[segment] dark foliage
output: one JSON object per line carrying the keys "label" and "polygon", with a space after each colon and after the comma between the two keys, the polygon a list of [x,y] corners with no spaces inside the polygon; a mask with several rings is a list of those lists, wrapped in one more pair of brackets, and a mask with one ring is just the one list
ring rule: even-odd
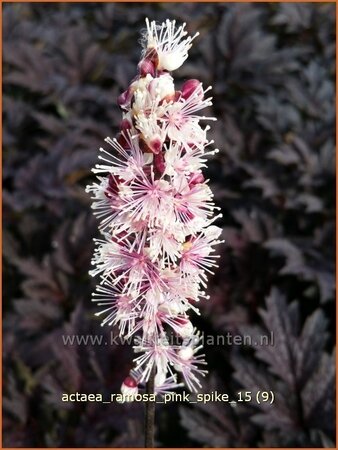
{"label": "dark foliage", "polygon": [[177,73],[178,81],[195,77],[214,87],[213,115],[220,118],[211,132],[221,152],[210,162],[208,173],[217,204],[223,209],[224,249],[218,272],[209,284],[211,298],[196,321],[205,334],[242,334],[257,340],[261,334],[273,333],[274,345],[251,347],[243,345],[205,346],[210,372],[203,389],[207,392],[217,389],[232,396],[239,391],[272,390],[276,401],[271,405],[250,402],[233,405],[221,403],[158,406],[157,444],[162,446],[285,447],[334,447],[334,435],[334,287],[335,168],[334,153],[335,5],[327,3],[205,4],[43,4],[16,3],[3,6],[3,126],[4,378],[4,447],[117,447],[142,446],[143,404],[62,403],[61,392],[101,393],[105,396],[117,391],[131,364],[128,346],[64,345],[62,334],[100,335],[109,340],[110,330],[101,328],[93,315],[90,299],[93,284],[88,275],[93,237],[99,232],[90,211],[90,200],[84,192],[104,136],[116,134],[120,116],[115,100],[135,73],[140,51],[138,40],[145,16],[158,20],[172,18],[187,22],[189,31],[202,33],[191,51],[191,57]]}

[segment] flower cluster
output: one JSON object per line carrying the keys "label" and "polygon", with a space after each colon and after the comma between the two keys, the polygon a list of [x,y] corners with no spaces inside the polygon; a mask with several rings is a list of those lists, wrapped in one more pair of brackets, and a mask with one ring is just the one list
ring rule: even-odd
{"label": "flower cluster", "polygon": [[[202,173],[207,156],[218,152],[209,148],[214,142],[207,140],[206,134],[209,127],[200,125],[201,119],[217,120],[199,115],[199,111],[213,103],[206,95],[210,88],[204,89],[201,82],[193,79],[185,82],[180,90],[176,90],[170,71],[177,69],[186,59],[194,37],[188,37],[184,25],[177,28],[175,22],[168,20],[160,25],[146,20],[147,28],[143,38],[143,52],[137,75],[128,88],[118,99],[118,104],[124,113],[117,138],[104,140],[111,146],[110,152],[101,148],[100,162],[92,171],[98,174],[96,182],[86,188],[92,195],[94,212],[101,220],[100,228],[103,238],[97,241],[90,275],[100,275],[101,281],[92,297],[101,310],[96,315],[102,317],[102,325],[118,326],[121,336],[129,337],[135,334],[136,340],[134,350],[138,355],[134,360],[135,366],[122,385],[122,392],[129,395],[137,394],[138,385],[146,383],[151,372],[155,371],[155,389],[158,393],[169,391],[178,386],[177,373],[191,390],[196,391],[200,386],[199,375],[204,375],[204,355],[197,355],[199,338],[188,316],[190,309],[198,314],[198,301],[208,297],[205,292],[207,277],[217,265],[213,247],[219,243],[221,229],[212,224],[221,214],[214,216],[215,207],[212,193]],[[170,342],[174,335],[176,342]]]}

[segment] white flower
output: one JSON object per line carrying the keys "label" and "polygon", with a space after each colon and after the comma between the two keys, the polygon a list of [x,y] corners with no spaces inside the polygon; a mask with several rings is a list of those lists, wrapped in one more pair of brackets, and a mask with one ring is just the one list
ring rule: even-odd
{"label": "white flower", "polygon": [[194,355],[194,351],[192,347],[188,346],[187,347],[183,347],[178,351],[178,355],[181,359],[185,361],[189,361],[193,356]]}
{"label": "white flower", "polygon": [[151,114],[155,114],[159,117],[165,113],[164,106],[160,105],[161,99],[159,95],[154,96],[150,93],[148,89],[144,90],[137,89],[134,93],[134,98],[131,111],[134,116],[141,114],[149,115]]}
{"label": "white flower", "polygon": [[176,21],[171,21],[167,20],[160,25],[157,25],[155,21],[149,22],[148,18],[146,18],[147,32],[144,45],[146,49],[153,48],[156,50],[159,58],[158,69],[172,71],[180,67],[188,57],[188,50],[191,48],[193,39],[199,35],[197,32],[193,37],[186,37],[187,33],[185,30],[185,23],[176,29]]}
{"label": "white flower", "polygon": [[148,88],[150,93],[153,97],[159,96],[161,100],[167,97],[170,98],[174,96],[175,94],[175,88],[174,84],[173,79],[169,74],[163,74],[158,77],[153,79],[149,84]]}

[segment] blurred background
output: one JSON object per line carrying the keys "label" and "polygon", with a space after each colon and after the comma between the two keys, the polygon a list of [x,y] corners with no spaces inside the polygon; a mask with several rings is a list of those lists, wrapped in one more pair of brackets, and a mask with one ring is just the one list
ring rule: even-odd
{"label": "blurred background", "polygon": [[90,199],[83,189],[93,178],[91,171],[104,138],[116,134],[121,116],[115,100],[135,75],[140,53],[139,37],[146,16],[159,21],[168,18],[187,23],[189,33],[199,32],[187,62],[174,74],[178,88],[187,78],[196,78],[213,87],[214,106],[208,113],[219,117],[210,134],[221,151],[210,162],[207,174],[218,205],[222,208],[225,245],[221,249],[220,267],[208,286],[211,299],[202,305],[202,315],[193,321],[204,332],[212,335],[241,334],[256,336],[273,332],[274,346],[224,345],[204,348],[210,371],[203,388],[233,395],[240,390],[272,390],[277,398],[272,406],[248,402],[233,407],[225,403],[157,405],[157,446],[171,447],[335,447],[334,378],[335,307],[334,303],[335,219],[335,101],[335,4],[325,3],[195,4],[191,3],[85,4],[43,4],[15,3],[3,5],[3,253],[4,447],[143,447],[143,404],[62,403],[62,392],[101,393],[105,396],[118,391],[131,366],[132,352],[127,346],[64,345],[62,334],[109,335],[109,328],[102,329],[90,301],[95,282],[88,275],[93,247],[92,238],[98,235],[97,221],[91,216]]}

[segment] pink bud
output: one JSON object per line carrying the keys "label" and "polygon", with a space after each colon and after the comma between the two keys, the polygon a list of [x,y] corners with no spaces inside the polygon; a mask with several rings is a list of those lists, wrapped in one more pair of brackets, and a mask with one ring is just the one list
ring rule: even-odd
{"label": "pink bud", "polygon": [[123,384],[126,386],[130,388],[133,388],[137,386],[137,384],[134,378],[133,378],[129,376],[128,376],[124,379]]}
{"label": "pink bud", "polygon": [[145,75],[149,74],[154,77],[155,75],[155,68],[153,63],[149,59],[145,58],[146,59],[141,60],[138,65],[138,69],[141,76],[142,77],[147,76]]}
{"label": "pink bud", "polygon": [[126,377],[121,386],[121,393],[122,393],[124,397],[124,401],[133,401],[138,392],[138,389],[136,381],[131,377]]}
{"label": "pink bud", "polygon": [[182,97],[185,99],[189,98],[192,94],[197,93],[201,98],[202,100],[203,96],[203,93],[202,84],[199,80],[195,79],[190,79],[185,82],[182,87]]}
{"label": "pink bud", "polygon": [[121,94],[119,96],[117,99],[117,103],[121,108],[126,109],[126,108],[130,101],[132,96],[132,94],[129,88]]}
{"label": "pink bud", "polygon": [[200,172],[195,172],[190,175],[189,181],[189,185],[190,187],[200,183],[203,183],[205,179],[202,173]]}
{"label": "pink bud", "polygon": [[160,153],[162,149],[162,141],[158,138],[155,137],[155,138],[150,141],[149,143],[149,147],[154,154],[156,155]]}

